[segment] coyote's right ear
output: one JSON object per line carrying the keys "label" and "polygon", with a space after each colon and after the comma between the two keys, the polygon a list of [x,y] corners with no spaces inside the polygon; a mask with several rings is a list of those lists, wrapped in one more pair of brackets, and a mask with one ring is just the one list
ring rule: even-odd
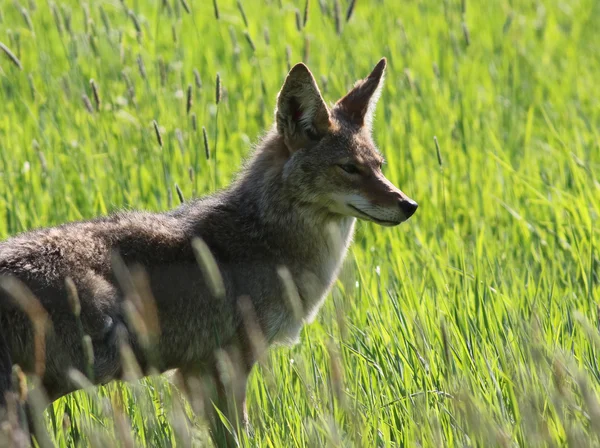
{"label": "coyote's right ear", "polygon": [[350,92],[336,103],[335,107],[342,111],[351,121],[360,126],[365,126],[370,129],[375,107],[381,92],[385,70],[387,63],[386,59],[382,58],[375,67],[369,76],[362,80],[358,81]]}
{"label": "coyote's right ear", "polygon": [[305,64],[298,63],[290,71],[278,96],[276,115],[276,122],[278,133],[283,136],[286,144],[291,151],[295,151],[311,140],[318,140],[329,129],[330,123],[329,111],[319,91],[314,78]]}

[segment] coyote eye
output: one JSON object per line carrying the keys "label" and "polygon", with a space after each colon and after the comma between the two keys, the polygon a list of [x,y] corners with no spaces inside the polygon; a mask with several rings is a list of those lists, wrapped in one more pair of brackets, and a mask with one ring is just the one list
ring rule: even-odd
{"label": "coyote eye", "polygon": [[339,167],[346,172],[350,174],[356,174],[360,173],[360,172],[357,166],[353,164],[343,164],[339,165]]}

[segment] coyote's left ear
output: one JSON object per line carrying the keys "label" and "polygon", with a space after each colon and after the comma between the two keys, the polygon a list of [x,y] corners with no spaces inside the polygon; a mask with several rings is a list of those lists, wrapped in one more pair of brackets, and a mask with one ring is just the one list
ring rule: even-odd
{"label": "coyote's left ear", "polygon": [[330,126],[330,118],[329,111],[320,93],[314,78],[306,65],[299,63],[291,69],[278,96],[276,115],[277,130],[284,138],[286,144],[290,150],[294,151],[302,147],[311,140],[317,140],[323,136]]}
{"label": "coyote's left ear", "polygon": [[337,102],[335,107],[341,111],[354,123],[360,126],[365,126],[370,127],[372,122],[374,111],[382,89],[385,69],[387,64],[386,59],[382,58],[375,67],[368,77],[357,82],[353,88],[341,99]]}

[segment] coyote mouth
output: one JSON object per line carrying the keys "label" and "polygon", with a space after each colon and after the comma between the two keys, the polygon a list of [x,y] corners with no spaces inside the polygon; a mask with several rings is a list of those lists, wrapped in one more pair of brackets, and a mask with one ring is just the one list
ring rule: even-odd
{"label": "coyote mouth", "polygon": [[399,225],[402,221],[399,222],[395,221],[382,220],[374,217],[371,215],[354,206],[353,205],[348,203],[347,205],[356,211],[360,214],[372,221],[380,225],[387,226],[394,226]]}

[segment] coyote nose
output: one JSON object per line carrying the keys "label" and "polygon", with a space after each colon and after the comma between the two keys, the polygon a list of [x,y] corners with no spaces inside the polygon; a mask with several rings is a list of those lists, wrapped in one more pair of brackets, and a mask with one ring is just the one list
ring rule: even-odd
{"label": "coyote nose", "polygon": [[407,198],[405,199],[400,200],[399,204],[400,208],[405,215],[407,220],[410,217],[414,214],[418,207],[418,205],[414,200]]}

